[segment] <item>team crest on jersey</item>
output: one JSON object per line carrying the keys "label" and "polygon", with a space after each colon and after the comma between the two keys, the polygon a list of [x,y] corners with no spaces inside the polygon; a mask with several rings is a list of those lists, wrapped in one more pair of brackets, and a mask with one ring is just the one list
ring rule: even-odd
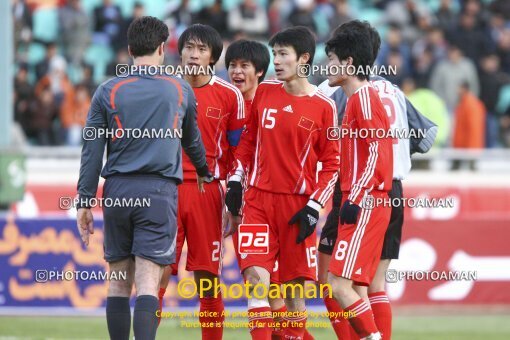
{"label": "team crest on jersey", "polygon": [[221,109],[213,107],[208,107],[206,111],[206,116],[212,118],[216,119],[220,119],[221,117]]}
{"label": "team crest on jersey", "polygon": [[307,118],[302,116],[299,121],[298,126],[299,126],[305,129],[310,131],[312,128],[314,124],[315,123],[311,120]]}

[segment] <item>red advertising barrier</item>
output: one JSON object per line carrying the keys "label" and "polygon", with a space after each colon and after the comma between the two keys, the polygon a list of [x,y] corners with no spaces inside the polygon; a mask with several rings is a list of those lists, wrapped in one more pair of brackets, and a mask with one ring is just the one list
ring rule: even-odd
{"label": "red advertising barrier", "polygon": [[[404,186],[406,208],[403,236],[399,261],[393,261],[387,276],[389,298],[399,305],[425,304],[510,304],[510,238],[510,189],[491,187],[446,187]],[[74,186],[50,186],[32,185],[27,188],[27,199],[13,208],[18,214],[32,216],[65,215],[67,211],[59,209],[59,201],[62,196],[75,197],[76,190]],[[224,256],[234,258],[232,253]],[[100,214],[100,210],[96,209],[95,215]],[[323,214],[321,220],[323,224],[325,219]],[[225,251],[233,252],[231,247]]]}

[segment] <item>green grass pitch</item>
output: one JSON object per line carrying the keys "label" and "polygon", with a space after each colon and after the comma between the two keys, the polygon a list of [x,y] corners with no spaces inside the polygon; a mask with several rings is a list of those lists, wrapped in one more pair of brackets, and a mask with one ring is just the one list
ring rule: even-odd
{"label": "green grass pitch", "polygon": [[[483,340],[492,339],[497,340],[510,339],[510,315],[453,316],[402,316],[394,319],[392,339],[397,340],[453,340],[478,339]],[[41,339],[108,339],[108,336],[105,319],[97,317],[10,317],[0,317],[0,340]],[[163,320],[158,332],[157,339],[181,339],[192,340],[201,338],[200,329],[182,328],[177,320]],[[250,339],[248,331],[244,329],[224,329],[224,340],[233,340]],[[329,326],[328,328],[313,328],[309,330],[317,340],[337,339]]]}

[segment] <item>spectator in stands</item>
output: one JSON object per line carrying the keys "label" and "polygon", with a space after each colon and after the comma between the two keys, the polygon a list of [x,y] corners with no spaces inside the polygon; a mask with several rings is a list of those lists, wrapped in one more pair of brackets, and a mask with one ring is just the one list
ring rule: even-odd
{"label": "spectator in stands", "polygon": [[166,11],[168,19],[167,23],[170,29],[174,29],[178,32],[178,36],[188,27],[194,23],[195,23],[193,16],[189,8],[189,0],[183,0],[180,2],[169,2]]}
{"label": "spectator in stands", "polygon": [[97,85],[94,80],[93,77],[93,66],[85,63],[83,63],[82,66],[82,76],[80,81],[79,84],[83,86],[87,89],[88,92],[90,97],[92,97],[97,87]]}
{"label": "spectator in stands", "polygon": [[64,54],[68,61],[74,65],[78,66],[81,62],[86,49],[91,40],[90,35],[89,18],[81,6],[80,0],[68,0],[65,6],[61,7],[59,10],[59,25],[61,42],[64,49]]}
{"label": "spectator in stands", "polygon": [[496,50],[499,58],[502,70],[507,73],[510,73],[510,29],[507,28],[501,32],[499,39],[497,42],[497,46]]}
{"label": "spectator in stands", "polygon": [[458,102],[459,86],[465,82],[468,83],[472,93],[476,96],[479,94],[479,82],[478,77],[474,63],[470,60],[464,57],[461,50],[456,45],[451,45],[448,50],[448,58],[436,65],[432,73],[430,83],[430,88],[445,101],[448,111],[452,113]]}
{"label": "spectator in stands", "polygon": [[413,70],[414,68],[414,77],[416,84],[417,88],[424,88],[429,86],[431,74],[433,69],[434,63],[433,53],[431,48],[426,48],[415,60]]}
{"label": "spectator in stands", "polygon": [[415,60],[418,59],[428,48],[432,53],[433,61],[437,62],[447,57],[447,43],[444,37],[443,31],[437,26],[433,26],[428,28],[425,36],[416,41],[412,47],[412,55]]}
{"label": "spectator in stands", "polygon": [[[455,120],[454,125],[452,146],[455,148],[470,149],[480,149],[485,147],[485,115],[486,111],[483,104],[469,89],[469,83],[463,82],[458,89],[459,93],[459,102],[455,112]],[[452,170],[458,170],[463,162],[460,160],[454,160],[452,164]],[[471,159],[468,163],[471,170],[475,170],[475,161]]]}
{"label": "spectator in stands", "polygon": [[449,41],[459,47],[465,56],[474,61],[477,66],[483,52],[488,50],[492,44],[490,42],[490,36],[484,32],[484,31],[481,27],[477,25],[477,17],[474,15],[466,12],[461,15],[459,24],[447,33],[447,37]]}
{"label": "spectator in stands", "polygon": [[137,18],[141,17],[145,15],[145,9],[143,4],[139,2],[134,2],[133,8],[132,15],[128,18],[122,20],[120,32],[118,37],[114,43],[114,47],[116,51],[123,49],[127,49],[127,32],[130,24]]}
{"label": "spectator in stands", "polygon": [[480,84],[480,97],[487,111],[486,118],[486,122],[485,143],[486,147],[491,148],[497,146],[499,138],[499,124],[496,109],[500,92],[502,87],[510,81],[509,76],[500,71],[499,59],[496,54],[489,54],[481,59],[481,69],[479,74]]}
{"label": "spectator in stands", "polygon": [[386,36],[386,40],[381,44],[381,48],[377,59],[377,63],[381,65],[390,65],[389,56],[391,51],[398,50],[402,59],[402,68],[408,73],[411,68],[411,51],[407,43],[403,41],[401,29],[399,25],[395,24],[391,24],[389,28]]}
{"label": "spectator in stands", "polygon": [[245,0],[228,12],[228,26],[230,31],[235,32],[242,32],[246,34],[248,38],[257,38],[261,39],[267,37],[269,29],[268,16],[266,10],[255,1],[257,0]]}
{"label": "spectator in stands", "polygon": [[196,18],[195,23],[199,23],[211,26],[223,37],[227,37],[229,33],[228,28],[227,21],[228,13],[223,9],[222,4],[222,0],[215,0],[213,4],[209,7],[206,7],[199,11]]}
{"label": "spectator in stands", "polygon": [[333,30],[339,26],[353,19],[350,13],[349,5],[347,0],[333,0],[332,5],[334,8],[333,15],[329,19],[329,24],[330,30]]}
{"label": "spectator in stands", "polygon": [[53,59],[50,64],[50,68],[48,74],[41,79],[36,85],[35,90],[35,95],[40,98],[42,98],[41,94],[44,90],[49,89],[53,96],[53,103],[59,108],[64,99],[69,96],[73,96],[73,85],[69,80],[66,74],[66,70],[67,66],[65,61],[58,59]]}
{"label": "spectator in stands", "polygon": [[46,54],[43,60],[36,64],[35,67],[36,80],[38,81],[42,78],[47,74],[49,70],[50,64],[53,60],[60,60],[61,62],[65,62],[64,57],[58,54],[57,50],[57,46],[54,42],[46,44]]}
{"label": "spectator in stands", "polygon": [[51,88],[45,88],[36,93],[36,99],[30,104],[30,115],[26,129],[28,137],[34,140],[36,144],[45,146],[57,144],[57,139],[53,129],[53,125],[54,121],[58,115],[58,107],[54,101],[54,97],[50,89]]}
{"label": "spectator in stands", "polygon": [[13,21],[14,27],[13,31],[14,37],[14,47],[15,55],[18,55],[18,48],[27,49],[32,37],[32,30],[33,26],[32,19],[32,14],[25,1],[26,0],[12,0]]}
{"label": "spectator in stands", "polygon": [[313,0],[294,0],[294,8],[287,19],[288,23],[292,26],[304,26],[308,28],[313,32],[317,33],[317,26],[315,22],[313,14],[314,14],[315,4]]}
{"label": "spectator in stands", "polygon": [[97,44],[110,45],[118,49],[117,40],[120,34],[123,20],[120,8],[119,6],[112,3],[112,0],[103,0],[102,5],[98,6],[94,9],[94,29],[93,42]]}
{"label": "spectator in stands", "polygon": [[[405,67],[403,59],[399,49],[391,49],[388,55],[387,62],[387,66],[390,66],[396,68],[396,74],[394,73],[388,72],[388,75],[386,76],[387,80],[396,85],[401,87],[402,82],[406,77],[410,76],[409,70]],[[389,70],[389,68],[386,69]]]}
{"label": "spectator in stands", "polygon": [[444,147],[447,144],[450,131],[450,122],[451,120],[444,102],[438,95],[429,89],[424,87],[420,87],[416,88],[416,84],[412,78],[407,78],[403,80],[402,86],[402,90],[411,103],[416,107],[416,109],[438,126],[438,131],[434,146]]}
{"label": "spectator in stands", "polygon": [[454,12],[451,7],[451,0],[441,0],[441,2],[439,8],[436,13],[436,17],[439,25],[444,31],[449,30],[454,26],[456,20],[456,16]]}
{"label": "spectator in stands", "polygon": [[112,77],[116,76],[116,69],[117,65],[122,64],[127,64],[131,65],[132,63],[131,59],[128,54],[127,50],[127,46],[126,49],[122,49],[117,52],[115,60],[108,64],[106,70],[106,76],[108,77]]}
{"label": "spectator in stands", "polygon": [[18,68],[18,70],[15,76],[14,85],[14,120],[19,123],[24,129],[27,125],[29,116],[30,103],[33,98],[33,89],[32,85],[28,82],[28,64],[21,64]]}
{"label": "spectator in stands", "polygon": [[90,107],[90,97],[87,88],[83,85],[77,85],[72,95],[65,98],[65,99],[60,110],[60,119],[61,125],[64,130],[66,145],[71,146],[77,146],[81,144],[82,136],[82,131],[86,121],[88,111]]}
{"label": "spectator in stands", "polygon": [[492,13],[501,13],[504,17],[506,20],[510,20],[510,2],[507,0],[494,0],[494,1],[490,3],[489,7]]}

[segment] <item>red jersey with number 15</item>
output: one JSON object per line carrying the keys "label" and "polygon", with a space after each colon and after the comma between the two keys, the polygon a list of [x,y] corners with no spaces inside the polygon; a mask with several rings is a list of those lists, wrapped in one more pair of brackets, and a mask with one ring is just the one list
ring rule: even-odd
{"label": "red jersey with number 15", "polygon": [[[243,176],[248,173],[248,185],[268,192],[277,193],[306,195],[324,205],[332,194],[338,176],[339,162],[339,142],[327,139],[327,129],[337,125],[337,115],[335,103],[316,88],[311,94],[304,96],[295,96],[286,92],[282,81],[264,81],[258,87],[253,102],[249,122],[235,153],[236,158],[231,175]],[[317,162],[322,162],[322,169],[317,177]]]}
{"label": "red jersey with number 15", "polygon": [[383,130],[387,132],[390,127],[388,116],[376,90],[369,83],[359,89],[348,99],[342,123],[342,130],[354,132],[341,137],[341,168],[340,172],[341,182],[341,190],[350,192],[348,199],[359,206],[364,196],[368,194],[373,190],[390,191],[392,187],[393,169],[393,146],[391,138],[377,138],[377,137],[390,135],[381,133],[370,133],[370,131]]}

